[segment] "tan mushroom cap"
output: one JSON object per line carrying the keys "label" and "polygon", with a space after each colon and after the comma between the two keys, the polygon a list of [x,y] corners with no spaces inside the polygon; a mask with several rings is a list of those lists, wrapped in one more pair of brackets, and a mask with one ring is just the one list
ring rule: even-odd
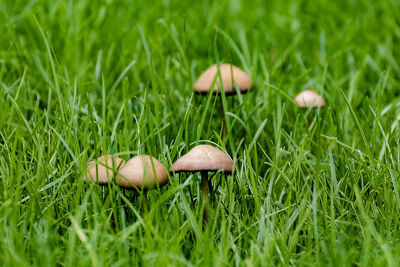
{"label": "tan mushroom cap", "polygon": [[110,179],[112,181],[113,174],[119,170],[124,164],[124,162],[121,158],[110,155],[106,155],[98,158],[90,162],[87,167],[87,172],[83,179],[85,183],[89,180],[92,180],[102,185],[106,185]]}
{"label": "tan mushroom cap", "polygon": [[308,108],[310,107],[315,108],[324,107],[326,104],[324,99],[317,93],[311,90],[306,90],[296,95],[295,100],[299,107],[304,108]]}
{"label": "tan mushroom cap", "polygon": [[[230,64],[220,64],[220,69],[222,81],[223,88],[226,94],[231,94],[235,93],[235,85],[237,85],[240,91],[243,93],[247,92],[250,89],[252,82],[251,78],[242,70],[235,66]],[[220,78],[218,74],[218,68],[216,64],[214,64],[205,71],[200,76],[197,80],[194,85],[194,91],[198,93],[208,93],[213,83],[216,76],[217,78],[213,90],[215,92],[217,92],[220,85]],[[233,79],[231,78],[233,74]]]}
{"label": "tan mushroom cap", "polygon": [[153,188],[157,186],[157,180],[160,187],[168,182],[168,176],[167,171],[164,165],[154,157],[147,155],[141,155],[133,158],[126,162],[124,166],[119,171],[118,175],[116,179],[117,184],[123,187],[128,188],[132,188],[135,186],[139,188],[149,189]]}
{"label": "tan mushroom cap", "polygon": [[198,145],[190,150],[187,154],[184,155],[175,162],[170,169],[170,172],[182,172],[215,171],[222,170],[225,172],[230,173],[234,172],[234,167],[232,159],[225,153],[217,148],[210,145]]}

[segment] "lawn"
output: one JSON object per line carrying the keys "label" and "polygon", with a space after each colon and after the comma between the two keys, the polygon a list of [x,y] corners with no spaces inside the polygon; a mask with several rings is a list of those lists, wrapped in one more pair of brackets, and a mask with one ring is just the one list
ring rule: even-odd
{"label": "lawn", "polygon": [[[400,0],[368,1],[264,1],[260,0],[182,1],[169,0],[145,1],[111,0],[104,1],[44,0],[0,0],[0,265],[7,266],[308,266],[399,266],[400,260],[400,60]],[[228,176],[219,171],[212,180],[215,191],[211,198],[207,223],[203,223],[199,173],[170,174],[168,186],[147,191],[123,189],[113,182],[106,186],[82,182],[88,162],[106,154],[114,154],[125,160],[144,154],[152,155],[168,168],[180,157],[199,144],[213,145],[228,153],[234,162],[236,173]],[[214,63],[232,63],[245,71],[253,79],[253,87],[248,93],[231,96],[198,95],[193,93],[193,85],[200,74]],[[296,95],[307,88],[324,96],[326,107],[318,109],[300,109],[293,100]],[[221,123],[221,107],[226,115],[227,135]]]}

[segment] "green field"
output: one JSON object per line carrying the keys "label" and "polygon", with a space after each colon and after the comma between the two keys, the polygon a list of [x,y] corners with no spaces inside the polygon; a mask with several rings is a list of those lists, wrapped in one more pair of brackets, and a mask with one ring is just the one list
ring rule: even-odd
{"label": "green field", "polygon": [[[310,266],[399,266],[400,256],[400,0],[368,1],[252,1],[228,0],[220,1],[36,0],[0,0],[0,266]],[[225,175],[220,172],[212,179],[215,190],[210,207],[209,222],[203,226],[199,173],[170,175],[168,186],[146,192],[123,189],[112,183],[106,187],[82,182],[88,162],[102,155],[115,154],[126,160],[141,154],[153,155],[169,168],[174,161],[198,144],[211,144],[225,150],[234,160],[237,171],[234,175]],[[193,93],[193,83],[206,68],[217,62],[232,63],[247,72],[253,80],[253,89],[247,94],[232,96],[201,96]],[[292,99],[304,89],[313,89],[325,98],[327,107],[319,109],[299,109]],[[220,116],[221,102],[227,119],[228,134],[224,137]],[[147,202],[147,212],[141,208]]]}

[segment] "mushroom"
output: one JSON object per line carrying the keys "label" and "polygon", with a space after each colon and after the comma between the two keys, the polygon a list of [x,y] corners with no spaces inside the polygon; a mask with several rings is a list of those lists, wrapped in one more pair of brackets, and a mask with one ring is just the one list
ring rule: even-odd
{"label": "mushroom", "polygon": [[118,172],[116,180],[117,184],[125,188],[132,188],[136,187],[144,189],[150,189],[159,186],[165,185],[168,181],[168,174],[166,169],[164,165],[159,161],[155,158],[149,155],[140,155],[133,158],[126,162],[122,168]]}
{"label": "mushroom", "polygon": [[324,99],[317,93],[311,90],[306,90],[296,95],[295,100],[299,107],[304,108],[317,108],[324,107],[326,103]]}
{"label": "mushroom", "polygon": [[[243,71],[237,67],[233,65],[229,64],[220,64],[219,68],[222,80],[223,89],[226,95],[230,95],[235,94],[235,84],[237,85],[241,93],[246,93],[251,87],[252,81],[250,77]],[[218,65],[214,64],[201,74],[197,80],[194,85],[194,91],[197,93],[207,94],[211,89],[216,94],[220,85],[220,78],[218,74]],[[216,81],[213,88],[211,88],[213,84],[216,78]]]}
{"label": "mushroom", "polygon": [[212,192],[212,186],[211,181],[209,184],[208,176],[208,172],[216,172],[221,170],[225,173],[232,173],[235,171],[232,159],[225,153],[217,148],[210,145],[198,145],[190,150],[190,151],[174,162],[171,168],[170,167],[170,172],[176,172],[174,173],[185,172],[201,172],[201,186],[202,194],[204,201],[205,205],[204,218],[206,222],[208,218],[208,211],[209,201],[208,194],[211,187],[211,194]]}
{"label": "mushroom", "polygon": [[106,155],[100,157],[95,160],[91,161],[88,165],[86,174],[83,178],[84,182],[88,182],[90,180],[94,181],[101,185],[107,185],[109,180],[112,180],[114,173],[118,172],[118,170],[126,163],[121,158],[110,155]]}
{"label": "mushroom", "polygon": [[[208,94],[211,89],[214,95],[218,93],[218,89],[221,85],[220,79],[222,79],[222,88],[226,95],[232,95],[236,94],[235,87],[236,86],[242,94],[247,93],[250,88],[251,88],[252,82],[251,78],[242,70],[234,65],[228,64],[220,64],[218,69],[218,65],[214,64],[201,74],[197,80],[194,85],[194,92],[200,94]],[[225,114],[223,107],[222,100],[221,98],[221,118],[223,122],[223,133],[225,137],[227,130]],[[219,68],[220,75],[217,73]]]}

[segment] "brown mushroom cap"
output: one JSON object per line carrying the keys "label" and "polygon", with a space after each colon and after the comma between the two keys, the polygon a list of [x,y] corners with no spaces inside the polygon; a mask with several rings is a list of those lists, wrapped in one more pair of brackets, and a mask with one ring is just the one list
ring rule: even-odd
{"label": "brown mushroom cap", "polygon": [[[243,71],[237,67],[233,65],[229,64],[220,64],[220,69],[222,80],[223,88],[226,94],[235,94],[235,85],[237,85],[240,91],[243,93],[247,92],[250,89],[252,82],[251,78]],[[208,93],[210,89],[217,93],[220,85],[220,78],[218,74],[218,68],[216,64],[214,64],[205,71],[200,76],[197,80],[194,85],[194,91],[197,93]],[[213,83],[216,76],[217,78],[213,89],[211,89]],[[233,74],[233,79],[231,78]]]}
{"label": "brown mushroom cap", "polygon": [[306,90],[296,95],[295,100],[299,107],[304,108],[308,108],[310,107],[315,108],[324,107],[326,104],[324,99],[317,93],[311,90]]}
{"label": "brown mushroom cap", "polygon": [[95,160],[91,161],[88,165],[86,174],[83,178],[84,182],[87,182],[88,180],[92,180],[102,185],[106,185],[110,179],[112,181],[113,174],[119,170],[124,164],[124,162],[121,158],[110,155],[106,155],[100,157]]}
{"label": "brown mushroom cap", "polygon": [[157,183],[161,186],[168,182],[168,176],[167,171],[164,165],[154,157],[147,155],[141,155],[133,158],[126,162],[124,166],[119,171],[118,175],[116,179],[117,184],[123,187],[128,188],[132,188],[135,186],[139,188],[150,189],[156,187]]}
{"label": "brown mushroom cap", "polygon": [[232,159],[225,153],[217,148],[210,145],[198,145],[190,150],[187,154],[184,155],[175,162],[170,169],[170,172],[185,172],[212,171],[214,172],[220,170],[222,170],[227,173],[231,173],[234,172],[234,167]]}

